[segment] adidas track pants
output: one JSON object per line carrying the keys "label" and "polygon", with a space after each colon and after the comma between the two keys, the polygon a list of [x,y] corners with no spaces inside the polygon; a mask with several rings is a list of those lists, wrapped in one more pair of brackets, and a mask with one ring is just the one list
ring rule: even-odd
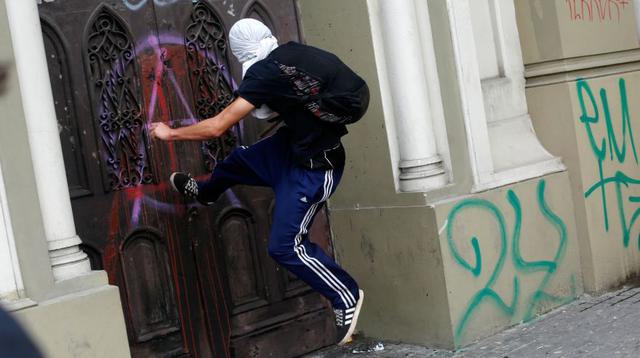
{"label": "adidas track pants", "polygon": [[330,300],[335,308],[345,309],[355,306],[358,299],[358,286],[354,279],[318,246],[307,239],[309,228],[315,216],[335,189],[342,175],[343,167],[326,170],[310,170],[293,162],[290,146],[286,137],[279,132],[249,147],[242,147],[235,150],[223,161],[217,164],[211,176],[207,181],[199,182],[199,199],[206,201],[215,201],[222,193],[235,184],[273,187],[276,199],[268,250],[271,257],[280,264]]}

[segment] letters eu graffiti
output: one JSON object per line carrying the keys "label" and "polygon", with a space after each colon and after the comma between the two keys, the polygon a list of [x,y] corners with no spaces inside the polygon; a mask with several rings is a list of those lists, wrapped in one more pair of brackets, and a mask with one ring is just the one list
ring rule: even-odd
{"label": "letters eu graffiti", "polygon": [[[470,319],[481,305],[491,303],[512,321],[527,321],[535,317],[538,306],[544,302],[558,305],[570,302],[576,297],[575,279],[573,275],[568,284],[573,292],[564,298],[547,292],[549,283],[553,279],[562,263],[567,247],[567,229],[564,222],[549,206],[545,198],[546,180],[539,180],[537,187],[537,206],[541,214],[557,233],[557,245],[549,250],[549,259],[529,261],[521,251],[521,232],[523,213],[520,199],[514,190],[507,190],[506,199],[513,212],[513,222],[508,225],[503,211],[494,203],[485,199],[471,198],[460,201],[450,211],[447,220],[446,238],[450,252],[455,262],[471,274],[477,280],[485,270],[489,270],[490,274],[483,287],[472,296],[455,327],[455,341],[461,342]],[[469,240],[474,253],[471,258],[465,258],[457,243],[466,238],[454,235],[454,228],[457,221],[463,222],[460,214],[469,210],[473,216],[483,211],[492,218],[497,226],[499,235],[497,245],[486,246],[496,248],[498,252],[496,261],[490,264],[488,259],[483,259],[478,237],[474,236]],[[513,276],[510,295],[511,299],[508,303],[495,288],[495,283],[501,275],[511,275],[502,271],[509,257],[515,269]],[[527,295],[521,293],[521,282],[526,279],[540,280],[533,292]],[[542,272],[542,278],[538,275],[534,277],[527,274]]]}
{"label": "letters eu graffiti", "polygon": [[[637,205],[640,201],[640,196],[627,193],[639,185],[640,180],[631,173],[627,173],[622,170],[622,165],[631,161],[633,168],[637,168],[638,158],[632,124],[629,113],[626,82],[623,77],[618,80],[620,113],[619,126],[614,126],[614,120],[611,115],[610,98],[605,88],[601,88],[598,93],[600,105],[588,82],[584,80],[577,81],[577,94],[581,112],[579,120],[582,124],[588,138],[590,146],[598,167],[598,180],[583,193],[586,198],[596,197],[600,198],[605,230],[610,231],[610,216],[617,217],[622,233],[622,240],[624,247],[629,247],[633,228],[640,214],[640,209]],[[614,200],[616,209],[615,213],[609,213],[609,200]],[[609,197],[612,189],[614,193],[614,198]],[[631,210],[629,206],[635,205],[635,209]],[[600,136],[595,133],[605,133]],[[637,244],[640,250],[640,240]],[[618,168],[616,171],[610,168]],[[629,168],[629,164],[624,167]]]}

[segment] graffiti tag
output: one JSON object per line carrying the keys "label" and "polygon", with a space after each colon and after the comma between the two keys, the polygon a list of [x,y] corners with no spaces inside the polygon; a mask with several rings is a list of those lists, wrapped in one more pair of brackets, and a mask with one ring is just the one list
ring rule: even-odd
{"label": "graffiti tag", "polygon": [[565,0],[565,3],[569,11],[571,20],[576,21],[582,21],[593,22],[597,21],[601,22],[610,21],[620,21],[623,12],[630,4],[630,0]]}
{"label": "graffiti tag", "polygon": [[[640,179],[631,176],[621,170],[616,170],[613,174],[605,175],[604,164],[608,163],[613,166],[625,164],[631,155],[636,165],[639,163],[633,131],[629,113],[625,78],[620,78],[618,82],[621,114],[620,123],[621,133],[615,133],[611,114],[607,92],[604,88],[600,88],[599,95],[601,107],[599,107],[594,94],[588,82],[582,79],[576,82],[578,99],[580,104],[581,114],[579,120],[583,125],[593,153],[598,165],[598,181],[586,190],[584,195],[587,199],[599,191],[605,228],[608,233],[610,227],[608,207],[609,197],[606,190],[607,186],[613,186],[615,190],[615,198],[617,206],[617,215],[622,231],[622,240],[625,248],[629,246],[631,238],[631,232],[640,214],[640,208],[636,208],[630,216],[626,204],[633,204],[640,203],[640,196],[634,195],[623,196],[623,189],[629,189],[640,184]],[[598,141],[595,137],[594,128],[598,123],[602,123],[600,116],[601,112],[604,116],[604,124],[606,128],[606,135]],[[638,243],[640,250],[640,239]]]}
{"label": "graffiti tag", "polygon": [[[498,258],[491,269],[491,274],[482,288],[473,295],[455,328],[455,340],[459,342],[463,337],[470,318],[483,302],[492,302],[503,313],[508,317],[513,318],[517,311],[518,304],[525,303],[524,313],[521,320],[527,321],[535,317],[537,307],[541,302],[546,301],[558,305],[570,302],[576,297],[574,277],[571,283],[572,295],[565,297],[554,296],[546,291],[550,281],[554,276],[565,255],[568,237],[566,225],[562,219],[552,211],[545,199],[546,180],[540,180],[537,187],[537,203],[540,211],[546,220],[554,227],[558,234],[558,245],[552,260],[527,261],[523,258],[520,245],[521,239],[522,209],[519,197],[512,189],[507,192],[507,199],[514,213],[513,231],[509,239],[505,218],[502,211],[491,201],[475,198],[463,200],[455,205],[450,212],[447,219],[448,225],[446,234],[448,245],[455,262],[475,277],[479,277],[483,270],[483,259],[478,239],[475,235],[470,240],[474,258],[472,263],[463,257],[455,242],[455,237],[453,233],[454,224],[461,212],[469,210],[486,212],[491,215],[497,224],[499,233]],[[501,274],[509,255],[517,272],[513,278],[511,303],[507,303],[494,288],[494,284]],[[520,283],[524,275],[536,272],[545,272],[544,276],[533,293],[526,297],[521,297],[520,288]],[[509,241],[512,245],[509,251]]]}

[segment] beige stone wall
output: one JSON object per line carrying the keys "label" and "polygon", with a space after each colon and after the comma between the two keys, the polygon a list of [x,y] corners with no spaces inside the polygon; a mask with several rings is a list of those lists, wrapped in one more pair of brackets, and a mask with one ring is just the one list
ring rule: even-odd
{"label": "beige stone wall", "polygon": [[621,284],[630,277],[640,273],[640,245],[637,218],[640,213],[640,207],[636,198],[640,197],[640,173],[638,144],[640,139],[637,129],[640,125],[640,104],[632,99],[640,95],[640,72],[635,71],[538,87],[528,89],[529,104],[534,117],[542,119],[534,122],[539,133],[550,149],[564,158],[572,173],[573,195],[576,206],[576,220],[583,228],[580,239],[585,279],[588,290],[601,291]]}
{"label": "beige stone wall", "polygon": [[[568,174],[560,173],[469,196],[460,196],[450,192],[449,199],[436,201],[422,194],[397,193],[394,186],[381,86],[378,69],[383,65],[376,62],[370,17],[371,13],[366,0],[299,0],[303,36],[308,43],[334,52],[366,79],[371,89],[371,105],[367,114],[358,124],[349,127],[350,133],[345,139],[348,160],[342,182],[330,201],[330,218],[338,260],[358,281],[365,292],[365,301],[358,329],[368,336],[445,348],[460,347],[479,337],[484,337],[574,299],[582,290],[577,240]],[[449,94],[445,108],[448,130],[461,129],[454,79],[441,79],[443,93]],[[448,36],[446,18],[433,19],[436,36]],[[445,56],[439,75],[445,77],[456,74],[451,68],[451,58]],[[451,151],[466,150],[464,137],[453,137]],[[445,11],[445,1],[429,2],[434,12]],[[453,166],[467,165],[462,156],[454,156]],[[457,182],[467,181],[461,169]],[[437,38],[436,43],[447,42],[445,38]],[[471,242],[477,236],[477,249]]]}
{"label": "beige stone wall", "polygon": [[0,164],[2,170],[12,228],[15,238],[15,243],[25,290],[31,299],[37,300],[48,294],[54,284],[37,192],[27,130],[24,115],[11,38],[7,18],[5,3],[0,1],[0,63],[8,67],[8,77],[6,81],[6,90],[0,97],[0,118],[3,128],[0,132]]}
{"label": "beige stone wall", "polygon": [[64,296],[42,303],[38,306],[15,312],[16,316],[30,334],[45,356],[49,358],[125,358],[130,357],[125,325],[122,313],[118,288],[114,286],[104,286],[100,288]]}
{"label": "beige stone wall", "polygon": [[[358,328],[364,335],[398,341],[449,348],[454,346],[442,261],[440,242],[437,238],[436,223],[433,210],[427,206],[415,207],[383,207],[358,210],[333,210],[330,215],[335,244],[341,265],[354,276],[365,292],[365,301]],[[371,188],[372,182],[362,182],[363,186]]]}
{"label": "beige stone wall", "polygon": [[583,292],[577,238],[567,172],[527,181],[495,190],[435,205],[436,221],[438,228],[444,274],[446,283],[449,307],[456,346],[463,346],[477,339],[500,331],[509,326],[528,321],[545,312],[560,305],[570,302]]}
{"label": "beige stone wall", "polygon": [[[298,1],[300,11],[303,36],[308,43],[334,52],[347,64],[352,67],[370,84],[371,100],[366,117],[348,128],[350,132],[357,135],[347,135],[343,141],[348,154],[345,170],[350,174],[343,177],[338,190],[339,195],[334,195],[330,206],[337,208],[375,207],[389,205],[400,206],[424,204],[423,194],[412,194],[396,195],[389,146],[386,131],[379,82],[367,7],[366,0],[344,1]],[[375,181],[376,186],[375,190],[361,184],[363,180]]]}
{"label": "beige stone wall", "polygon": [[357,278],[365,290],[367,298],[360,326],[365,335],[446,348],[460,347],[519,323],[530,320],[547,311],[572,301],[583,292],[578,245],[568,174],[565,172],[466,197],[434,203],[421,207],[364,209],[356,211],[332,210],[332,228],[335,234],[337,251],[345,268]]}
{"label": "beige stone wall", "polygon": [[636,23],[632,1],[606,0],[515,0],[524,62],[526,64],[621,51],[637,48],[638,44],[635,27]]}
{"label": "beige stone wall", "polygon": [[640,120],[640,106],[635,100],[640,93],[640,55],[633,5],[615,1],[584,1],[594,6],[573,6],[573,1],[516,1],[520,34],[528,76],[527,98],[535,129],[544,145],[553,153],[562,157],[570,172],[585,287],[589,291],[599,292],[621,284],[631,277],[640,273],[640,251],[639,232],[636,216],[640,211],[638,203],[640,171],[638,147]]}
{"label": "beige stone wall", "polygon": [[356,279],[365,291],[365,302],[358,329],[371,336],[416,343],[451,347],[453,343],[449,321],[444,282],[440,263],[438,242],[435,238],[436,233],[431,210],[425,206],[424,194],[398,194],[395,189],[375,56],[366,0],[343,1],[339,0],[299,0],[303,34],[307,43],[332,51],[366,80],[371,90],[371,102],[366,116],[358,123],[349,127],[350,134],[344,138],[347,155],[345,173],[337,190],[330,200],[330,217],[336,254],[340,262]]}
{"label": "beige stone wall", "polygon": [[[124,318],[117,287],[109,286],[105,271],[96,271],[70,279],[55,282],[51,269],[51,264],[34,177],[34,171],[24,114],[23,106],[5,3],[0,0],[0,63],[9,67],[6,92],[0,98],[0,120],[4,128],[0,132],[0,165],[2,169],[17,254],[25,290],[19,293],[21,300],[1,302],[4,309],[17,310],[10,313],[19,319],[46,357],[60,358],[81,357],[130,357]],[[6,261],[1,265],[10,265]]]}

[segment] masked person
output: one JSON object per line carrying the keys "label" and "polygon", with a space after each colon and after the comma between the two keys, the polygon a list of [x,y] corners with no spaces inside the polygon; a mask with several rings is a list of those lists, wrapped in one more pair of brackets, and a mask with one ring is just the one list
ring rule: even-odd
{"label": "masked person", "polygon": [[342,176],[345,162],[345,154],[340,138],[347,133],[346,124],[353,123],[362,117],[368,106],[369,92],[365,82],[333,54],[314,47],[292,42],[279,46],[276,39],[265,25],[255,19],[242,19],[233,25],[229,34],[229,42],[232,53],[242,64],[243,80],[236,92],[236,99],[217,115],[187,127],[173,129],[161,123],[151,124],[151,136],[164,140],[205,140],[218,137],[252,111],[257,119],[274,118],[285,123],[275,134],[248,147],[236,148],[224,161],[218,162],[210,178],[199,182],[186,173],[179,172],[171,174],[170,181],[175,190],[206,205],[211,204],[226,190],[236,184],[273,187],[276,199],[268,250],[272,258],[331,301],[335,312],[338,344],[346,343],[354,331],[363,299],[363,292],[352,277],[316,245],[307,238],[309,227],[315,215],[334,191]]}

